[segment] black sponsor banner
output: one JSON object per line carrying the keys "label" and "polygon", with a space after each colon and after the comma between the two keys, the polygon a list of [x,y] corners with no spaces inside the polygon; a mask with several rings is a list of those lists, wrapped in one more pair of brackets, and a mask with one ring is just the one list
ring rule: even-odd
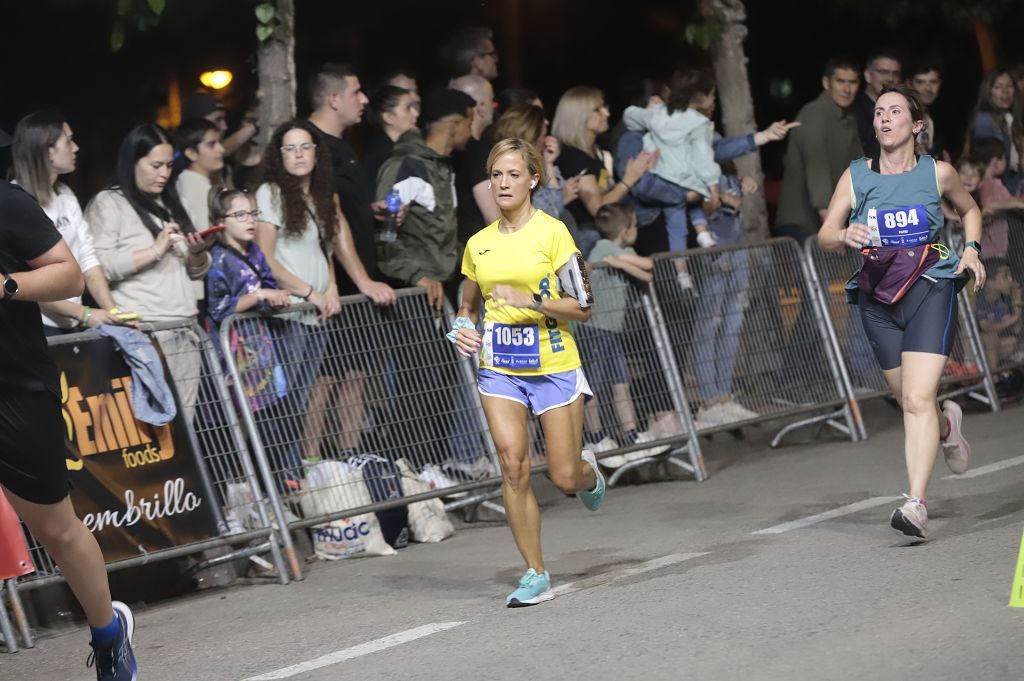
{"label": "black sponsor banner", "polygon": [[131,372],[110,339],[104,338],[73,344],[56,344],[49,349],[61,372],[61,403],[67,435],[67,465],[73,486],[71,497],[78,514],[97,539],[108,562],[210,538],[217,534],[212,505],[218,502],[204,493],[196,467],[196,456],[189,443],[181,410],[170,425],[155,426],[136,420],[131,401]]}

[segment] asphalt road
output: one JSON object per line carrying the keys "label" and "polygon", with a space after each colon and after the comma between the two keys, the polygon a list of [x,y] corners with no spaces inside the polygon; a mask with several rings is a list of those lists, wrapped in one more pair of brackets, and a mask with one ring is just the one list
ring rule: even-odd
{"label": "asphalt road", "polygon": [[[513,610],[502,607],[522,568],[506,527],[497,521],[462,526],[455,537],[439,545],[414,545],[396,555],[313,565],[302,583],[235,586],[154,605],[137,604],[136,649],[144,681],[282,679],[321,681],[340,679],[567,679],[848,680],[877,679],[974,681],[1024,679],[1024,610],[1007,607],[1024,521],[1024,409],[968,416],[964,429],[974,446],[973,476],[952,480],[940,461],[930,491],[929,539],[921,544],[905,540],[888,529],[888,517],[905,485],[898,415],[881,403],[866,408],[873,437],[860,445],[827,438],[768,449],[769,427],[749,428],[745,442],[719,435],[705,448],[711,477],[702,484],[683,479],[615,488],[596,514],[537,480],[543,503],[545,556],[559,597],[537,607]],[[92,678],[85,666],[87,634],[81,630],[41,639],[35,649],[0,656],[0,679],[25,681]]]}

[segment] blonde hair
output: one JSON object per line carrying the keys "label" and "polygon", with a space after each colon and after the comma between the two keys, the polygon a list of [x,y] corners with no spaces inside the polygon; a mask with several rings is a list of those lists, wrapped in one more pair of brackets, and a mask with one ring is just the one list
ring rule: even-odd
{"label": "blonde hair", "polygon": [[502,114],[494,124],[493,133],[494,139],[520,138],[530,141],[540,141],[540,136],[544,129],[545,117],[544,110],[531,104],[512,106]]}
{"label": "blonde hair", "polygon": [[[507,138],[496,143],[490,152],[487,161],[487,173],[490,174],[497,159],[509,153],[519,153],[526,164],[530,176],[540,176],[538,186],[544,182],[544,163],[540,153],[532,144],[520,138]],[[531,188],[531,194],[536,188]]]}
{"label": "blonde hair", "polygon": [[596,145],[589,140],[586,128],[587,120],[596,109],[604,105],[605,101],[603,92],[599,89],[587,86],[576,86],[566,91],[559,100],[551,127],[551,134],[558,138],[563,144],[575,147],[595,158],[599,157]]}

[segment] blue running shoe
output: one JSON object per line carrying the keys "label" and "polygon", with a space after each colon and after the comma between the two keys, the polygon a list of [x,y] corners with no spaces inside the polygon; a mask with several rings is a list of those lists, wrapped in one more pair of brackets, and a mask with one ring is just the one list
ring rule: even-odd
{"label": "blue running shoe", "polygon": [[534,569],[529,568],[518,583],[518,588],[506,598],[507,607],[514,608],[532,606],[553,599],[554,595],[550,588],[550,577],[547,571],[539,575]]}
{"label": "blue running shoe", "polygon": [[584,505],[591,511],[595,511],[602,505],[606,490],[606,486],[604,477],[599,468],[594,454],[588,450],[583,450],[581,454],[581,459],[587,462],[592,468],[595,474],[596,482],[594,489],[590,490],[580,490],[577,494]]}
{"label": "blue running shoe", "polygon": [[87,666],[95,665],[98,681],[138,681],[138,670],[131,643],[135,625],[133,615],[127,605],[118,601],[113,601],[114,615],[121,623],[121,632],[110,647],[104,648],[94,647]]}

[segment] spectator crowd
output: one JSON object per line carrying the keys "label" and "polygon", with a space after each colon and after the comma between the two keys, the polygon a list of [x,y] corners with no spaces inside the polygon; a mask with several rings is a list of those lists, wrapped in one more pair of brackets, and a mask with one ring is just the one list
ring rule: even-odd
{"label": "spectator crowd", "polygon": [[[792,122],[780,121],[749,135],[727,138],[715,130],[716,84],[709,68],[682,67],[662,82],[653,77],[638,83],[628,108],[614,116],[601,89],[574,84],[553,104],[524,89],[494,90],[501,62],[490,30],[470,27],[453,34],[442,50],[450,79],[440,87],[422,89],[413,71],[395,71],[367,88],[353,67],[330,62],[309,75],[308,117],[279,123],[261,150],[253,117],[247,111],[238,130],[229,131],[224,107],[213,93],[200,91],[185,98],[180,126],[171,132],[149,122],[132,129],[120,144],[113,181],[83,208],[60,177],[75,171],[78,147],[66,117],[52,110],[25,115],[14,130],[12,179],[35,197],[59,230],[86,274],[87,296],[41,306],[47,332],[54,335],[106,324],[200,321],[213,335],[231,314],[311,303],[317,312],[290,315],[287,333],[307,365],[287,380],[298,413],[314,401],[344,412],[364,393],[367,371],[356,363],[331,373],[318,368],[326,350],[314,330],[344,315],[341,296],[361,293],[378,306],[396,306],[398,288],[420,287],[433,307],[456,301],[462,252],[468,239],[500,215],[487,187],[486,157],[495,142],[515,136],[540,150],[545,168],[533,205],[566,224],[585,258],[615,270],[614,277],[641,285],[652,279],[651,253],[640,251],[637,233],[657,231],[672,252],[743,243],[742,197],[761,190],[755,178],[738,176],[734,160],[769,143],[786,141],[783,183],[771,233],[803,241],[818,231],[839,176],[855,158],[880,154],[872,125],[875,101],[885,86],[903,82],[916,91],[926,115],[918,152],[953,162],[988,217],[982,251],[992,281],[976,304],[987,354],[994,365],[1019,354],[1024,224],[1012,229],[1006,213],[1024,207],[1024,68],[994,70],[983,78],[966,131],[942,129],[931,114],[942,106],[942,68],[935,63],[906,63],[902,54],[879,48],[863,63],[838,55],[823,66],[820,95],[801,108]],[[732,382],[746,300],[731,293],[748,287],[743,251],[723,251],[723,267],[703,280],[678,260],[672,283],[697,300],[701,341],[694,362],[702,383],[696,420],[709,426],[757,416],[732,397]],[[639,423],[630,401],[630,371],[618,350],[624,315],[610,309],[598,312],[578,339],[615,400],[614,417],[629,445],[656,437]],[[201,338],[186,326],[157,334],[176,384],[198,387]],[[349,413],[347,433],[331,446],[359,452],[365,413]],[[320,425],[306,421],[307,451],[288,451],[281,470],[296,466],[296,457],[318,455]],[[437,459],[454,475],[484,470],[457,450]],[[588,440],[616,447],[596,414],[588,419]],[[272,397],[253,394],[249,405],[257,410]],[[179,397],[190,411],[197,395],[187,390]],[[383,235],[397,221],[397,237]]]}

